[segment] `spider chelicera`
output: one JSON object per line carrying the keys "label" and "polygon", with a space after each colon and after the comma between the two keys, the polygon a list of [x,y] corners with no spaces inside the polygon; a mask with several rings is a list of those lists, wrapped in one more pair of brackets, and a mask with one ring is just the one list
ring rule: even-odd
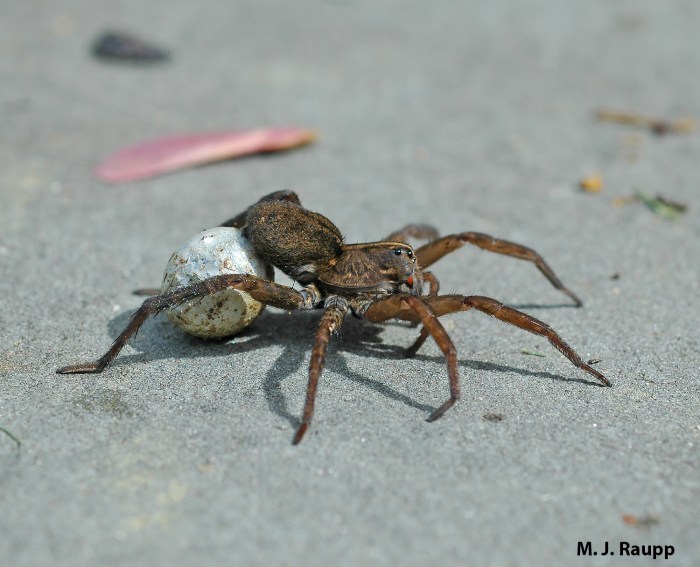
{"label": "spider chelicera", "polygon": [[[289,311],[322,309],[311,357],[306,398],[301,422],[293,439],[294,445],[301,441],[312,420],[316,393],[331,335],[338,330],[347,314],[375,323],[396,319],[423,324],[419,336],[405,354],[413,356],[431,335],[447,359],[450,397],[426,418],[431,422],[441,417],[460,398],[460,390],[456,348],[438,318],[446,314],[476,309],[500,320],[545,338],[577,367],[592,375],[603,385],[611,386],[607,378],[588,364],[548,325],[531,316],[488,297],[453,294],[439,295],[439,281],[425,269],[447,254],[469,243],[482,249],[532,262],[553,286],[569,296],[577,307],[583,304],[573,292],[566,288],[539,254],[527,247],[476,232],[466,232],[438,238],[435,230],[425,225],[409,225],[378,242],[346,245],[338,228],[326,217],[303,208],[297,195],[289,191],[279,191],[264,197],[245,211],[222,225],[241,229],[258,256],[303,286],[299,290],[248,274],[228,274],[215,276],[182,288],[146,299],[108,351],[95,362],[67,366],[56,370],[60,374],[101,372],[116,356],[149,317],[197,298],[231,288],[245,292],[262,303]],[[433,239],[415,250],[405,242],[411,237]]]}

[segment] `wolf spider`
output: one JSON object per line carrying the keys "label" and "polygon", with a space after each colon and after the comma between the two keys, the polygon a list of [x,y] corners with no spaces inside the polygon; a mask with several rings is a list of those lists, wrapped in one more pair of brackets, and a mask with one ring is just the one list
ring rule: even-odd
{"label": "wolf spider", "polygon": [[[324,366],[327,348],[332,334],[339,329],[347,313],[377,324],[394,318],[423,325],[418,338],[406,351],[407,356],[414,356],[430,334],[447,358],[450,397],[429,415],[427,421],[431,422],[441,417],[460,398],[460,389],[456,348],[438,318],[446,314],[475,309],[522,329],[544,337],[576,366],[595,377],[602,385],[611,386],[607,378],[588,364],[548,325],[526,314],[485,296],[438,295],[439,281],[425,269],[447,254],[469,243],[488,251],[532,262],[554,287],[569,296],[577,307],[583,304],[573,292],[566,288],[539,254],[524,246],[475,232],[466,232],[438,238],[435,230],[425,225],[409,225],[378,242],[346,245],[337,227],[324,216],[303,208],[296,193],[281,190],[266,196],[243,212],[222,225],[240,228],[259,256],[302,285],[303,289],[299,290],[251,275],[241,274],[218,275],[180,289],[148,298],[132,316],[127,326],[104,355],[95,362],[58,368],[57,373],[99,373],[110,363],[149,317],[197,298],[229,288],[244,291],[260,302],[288,311],[323,309],[311,355],[308,384],[302,419],[293,439],[293,445],[301,441],[312,420],[318,382]],[[415,250],[406,243],[408,237],[434,239]]]}

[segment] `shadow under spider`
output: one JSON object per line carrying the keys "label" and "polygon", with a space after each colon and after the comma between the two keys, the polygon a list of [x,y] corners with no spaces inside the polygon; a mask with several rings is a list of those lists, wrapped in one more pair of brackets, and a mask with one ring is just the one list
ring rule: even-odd
{"label": "shadow under spider", "polygon": [[[135,354],[123,354],[111,364],[115,366],[173,358],[192,360],[203,357],[234,356],[273,346],[282,346],[282,351],[267,371],[263,383],[263,389],[269,408],[296,428],[300,423],[298,407],[290,411],[281,384],[288,378],[302,372],[306,383],[306,371],[321,311],[289,313],[268,309],[253,324],[235,337],[219,340],[207,341],[189,336],[166,321],[163,315],[146,323],[129,344],[141,353]],[[405,349],[417,335],[419,328],[399,321],[389,323],[406,329],[406,343],[398,345],[385,343],[380,335],[386,325],[376,325],[348,316],[339,335],[329,345],[326,361],[326,370],[347,378],[387,397],[428,414],[436,408],[417,401],[386,384],[351,370],[342,354],[344,352],[369,358],[406,361]],[[543,371],[535,371],[483,361],[459,359],[459,366],[475,371],[514,373],[523,376],[586,384],[591,383],[585,379],[573,377],[569,378]],[[127,324],[131,310],[115,316],[108,324],[108,333],[115,339]],[[443,355],[418,354],[413,358],[420,361],[445,364]],[[445,395],[449,390],[445,366]],[[463,389],[468,388],[468,381],[462,380]]]}

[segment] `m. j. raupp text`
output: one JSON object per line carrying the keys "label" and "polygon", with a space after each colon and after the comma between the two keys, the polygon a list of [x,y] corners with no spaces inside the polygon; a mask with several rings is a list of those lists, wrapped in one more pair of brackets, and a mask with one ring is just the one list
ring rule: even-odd
{"label": "m. j. raupp text", "polygon": [[670,545],[655,545],[657,544],[639,545],[624,541],[620,541],[616,546],[606,541],[601,551],[594,550],[591,541],[586,542],[578,542],[577,553],[578,556],[612,556],[616,555],[623,556],[648,556],[654,559],[661,558],[667,559],[674,554],[675,550],[674,546]]}

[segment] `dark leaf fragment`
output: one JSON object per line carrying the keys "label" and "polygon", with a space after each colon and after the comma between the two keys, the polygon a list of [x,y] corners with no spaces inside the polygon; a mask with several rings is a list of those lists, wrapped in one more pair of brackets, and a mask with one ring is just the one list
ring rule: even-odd
{"label": "dark leaf fragment", "polygon": [[170,56],[167,51],[134,36],[126,33],[113,31],[108,31],[99,36],[93,45],[92,52],[96,57],[101,58],[131,62],[159,62],[167,60]]}

